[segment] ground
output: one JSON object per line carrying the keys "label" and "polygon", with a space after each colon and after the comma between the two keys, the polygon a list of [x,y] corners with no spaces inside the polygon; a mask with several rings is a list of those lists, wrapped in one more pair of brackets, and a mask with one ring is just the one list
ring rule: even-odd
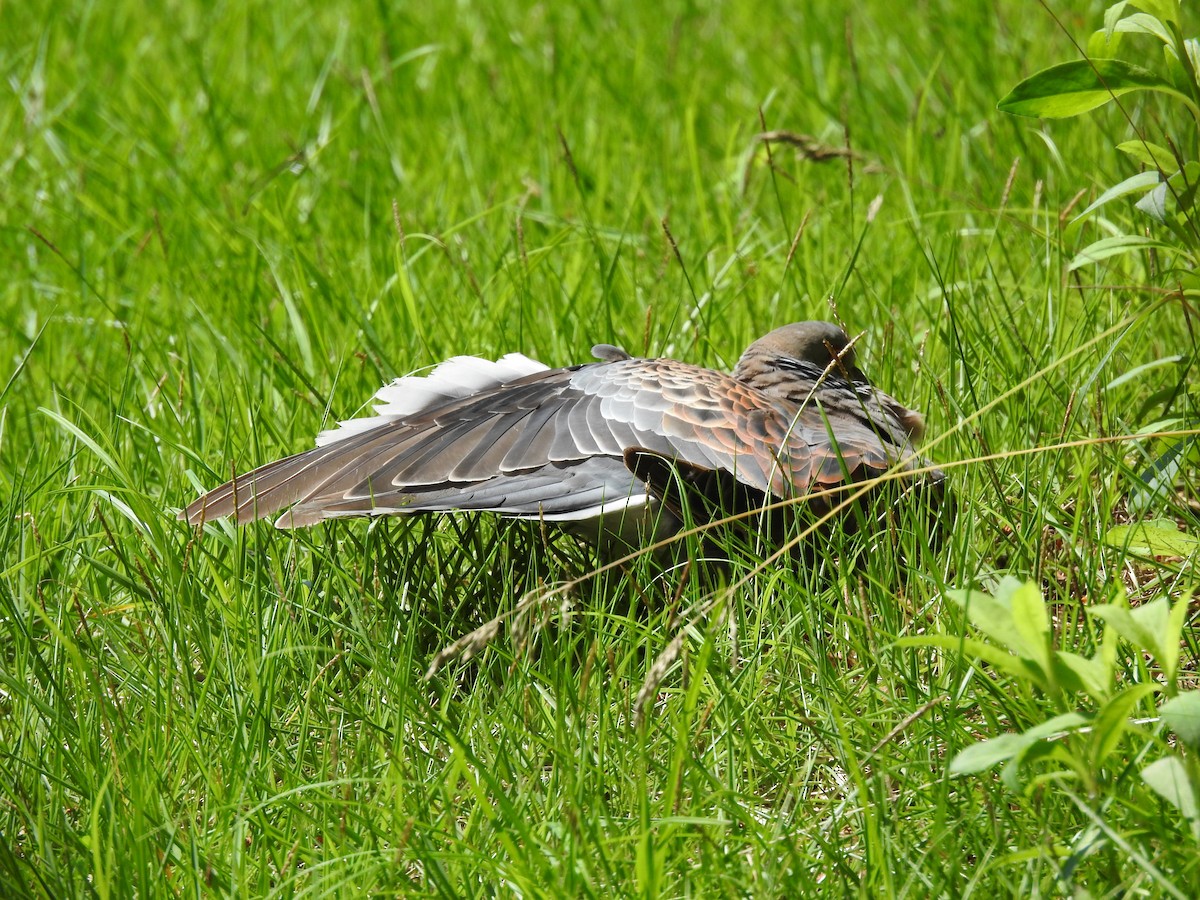
{"label": "ground", "polygon": [[[951,592],[1032,581],[1045,597],[1054,647],[1090,654],[1100,644],[1090,605],[1180,596],[1195,577],[1186,560],[1112,541],[1112,528],[1155,518],[1195,532],[1194,462],[1174,467],[1157,495],[1143,476],[1171,443],[1134,434],[1195,428],[1191,301],[1169,293],[1153,251],[1071,267],[1080,248],[1116,230],[1145,230],[1128,202],[1075,227],[1071,218],[1136,168],[1112,148],[1133,133],[1121,109],[1054,123],[1008,116],[995,105],[1024,75],[1068,58],[1104,18],[1101,5],[957,2],[724,3],[205,4],[77,1],[0,12],[0,615],[0,878],[15,895],[378,895],[675,896],[1188,894],[1200,880],[1192,825],[1137,778],[1137,766],[1171,750],[1148,695],[1092,780],[1048,761],[1015,786],[994,769],[962,774],[949,762],[978,740],[1023,730],[1090,701],[1034,688],[1002,667],[922,639],[974,635]],[[835,317],[860,338],[860,363],[885,390],[928,414],[927,454],[946,469],[959,514],[934,541],[926,518],[901,514],[890,538],[871,543],[835,528],[806,562],[771,560],[751,546],[721,581],[638,564],[588,577],[596,561],[573,540],[527,524],[442,518],[329,524],[301,532],[178,523],[176,510],[236,472],[309,446],[317,431],[354,414],[383,382],[457,354],[523,353],[554,365],[587,361],[595,342],[727,368],[750,340],[779,324]],[[525,598],[537,596],[474,658],[423,676],[439,649]],[[1118,647],[1113,663],[1123,684],[1162,677],[1146,657]],[[1154,97],[1128,106],[1143,126],[1178,113]],[[1183,630],[1183,672],[1196,660],[1191,625]]]}

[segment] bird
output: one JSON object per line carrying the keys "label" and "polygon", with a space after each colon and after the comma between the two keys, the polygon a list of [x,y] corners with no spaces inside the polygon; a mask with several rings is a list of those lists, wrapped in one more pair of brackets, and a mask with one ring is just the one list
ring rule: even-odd
{"label": "bird", "polygon": [[854,344],[842,328],[830,322],[804,321],[777,328],[750,344],[729,374],[667,358],[639,358],[607,343],[592,347],[595,361],[555,369],[516,352],[494,359],[454,356],[425,373],[400,377],[377,391],[373,415],[348,419],[318,435],[315,447],[251,470],[197,498],[178,514],[193,527],[230,515],[240,524],[277,514],[276,528],[291,529],[343,517],[408,515],[437,512],[487,512],[554,523],[600,544],[626,546],[676,533],[689,521],[712,521],[723,513],[789,499],[820,510],[831,509],[828,490],[902,469],[940,489],[944,476],[915,452],[925,430],[924,417],[874,386],[857,365]]}

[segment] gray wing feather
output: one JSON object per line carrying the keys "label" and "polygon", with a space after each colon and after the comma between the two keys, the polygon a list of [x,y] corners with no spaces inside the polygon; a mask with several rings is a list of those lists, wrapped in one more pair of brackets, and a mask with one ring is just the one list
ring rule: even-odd
{"label": "gray wing feather", "polygon": [[[624,466],[625,451],[635,448],[698,467],[728,471],[750,488],[783,495],[807,490],[814,469],[832,478],[827,457],[814,464],[813,456],[827,456],[830,440],[816,410],[799,424],[795,405],[771,397],[720,373],[667,360],[620,359],[571,368],[540,371],[369,429],[249,472],[192,503],[180,516],[193,523],[235,513],[241,522],[295,506],[279,524],[309,524],[328,516],[455,509],[484,509],[514,515],[583,516],[602,504],[624,502],[644,487]],[[863,439],[879,457],[880,439],[871,433]]]}
{"label": "gray wing feather", "polygon": [[516,476],[497,476],[471,485],[412,491],[376,497],[374,506],[365,511],[359,499],[304,501],[283,514],[276,524],[283,528],[311,525],[325,518],[371,514],[401,514],[454,509],[458,510],[500,512],[514,517],[543,518],[554,521],[593,517],[600,514],[606,505],[620,506],[643,497],[646,489],[629,471],[621,460],[598,456],[565,470],[553,465]]}

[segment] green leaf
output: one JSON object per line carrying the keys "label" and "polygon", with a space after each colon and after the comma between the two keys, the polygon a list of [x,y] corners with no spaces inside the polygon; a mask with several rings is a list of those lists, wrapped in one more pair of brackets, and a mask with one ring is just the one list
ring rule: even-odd
{"label": "green leaf", "polygon": [[1172,40],[1169,30],[1159,18],[1143,13],[1137,13],[1123,18],[1115,24],[1114,33],[1136,33],[1153,35],[1165,44],[1170,44]]}
{"label": "green leaf", "polygon": [[1095,716],[1091,738],[1092,755],[1091,762],[1097,768],[1103,765],[1106,758],[1113,751],[1128,728],[1131,711],[1143,698],[1157,690],[1158,686],[1152,683],[1144,683],[1121,690],[1102,706]]}
{"label": "green leaf", "polygon": [[973,774],[990,768],[1014,757],[1025,745],[1023,734],[1008,733],[972,745],[961,751],[953,758],[949,766],[949,772],[953,775]]}
{"label": "green leaf", "polygon": [[1105,534],[1105,543],[1111,546],[1157,557],[1189,557],[1200,545],[1200,538],[1179,531],[1177,525],[1173,520],[1163,519],[1156,519],[1137,524],[1115,526]]}
{"label": "green leaf", "polygon": [[932,635],[917,637],[903,637],[895,640],[892,646],[903,647],[934,647],[952,652],[960,652],[969,658],[978,658],[996,669],[1022,681],[1030,682],[1044,690],[1047,686],[1047,680],[1043,672],[1032,661],[1015,656],[1006,650],[978,640],[948,635]]}
{"label": "green leaf", "polygon": [[1102,619],[1116,631],[1120,636],[1140,650],[1153,656],[1163,671],[1168,690],[1173,692],[1180,654],[1179,644],[1191,595],[1185,595],[1172,606],[1166,597],[1159,597],[1135,609],[1114,605],[1102,605],[1089,608],[1089,613]]}
{"label": "green leaf", "polygon": [[1177,89],[1184,93],[1190,93],[1189,76],[1180,59],[1177,51],[1173,44],[1168,43],[1163,45],[1163,55],[1166,74]]}
{"label": "green leaf", "polygon": [[1057,651],[1055,660],[1057,665],[1072,672],[1079,684],[1077,688],[1070,685],[1069,680],[1060,672],[1058,679],[1065,687],[1086,692],[1090,696],[1096,699],[1101,699],[1107,695],[1112,688],[1112,671],[1099,657],[1087,658],[1069,651]]}
{"label": "green leaf", "polygon": [[1193,71],[1200,71],[1200,41],[1195,38],[1189,38],[1184,40],[1184,48]]}
{"label": "green leaf", "polygon": [[1044,671],[1049,673],[1051,648],[1049,616],[1040,590],[1034,582],[1028,582],[1014,586],[1003,581],[1001,588],[1010,587],[1011,591],[1008,601],[1011,608],[1011,618],[1016,630],[1023,640],[1018,654],[1032,658]]}
{"label": "green leaf", "polygon": [[[962,608],[966,614],[969,621],[987,636],[1011,650],[1016,651],[1023,644],[1023,638],[1013,623],[1010,603],[983,592],[974,590],[954,590],[946,592],[946,596]],[[1008,581],[1017,581],[1006,576],[1001,585]],[[1006,598],[1012,596],[1010,591]]]}
{"label": "green leaf", "polygon": [[1134,235],[1121,235],[1102,239],[1082,249],[1068,265],[1068,271],[1072,271],[1117,255],[1148,249],[1156,249],[1160,251],[1175,254],[1184,252],[1182,248],[1153,239]]}
{"label": "green leaf", "polygon": [[1148,632],[1140,621],[1134,618],[1132,612],[1127,606],[1109,605],[1099,605],[1088,608],[1088,614],[1101,619],[1108,625],[1124,640],[1143,652],[1154,653],[1157,648],[1157,637],[1152,633]]}
{"label": "green leaf", "polygon": [[1009,733],[974,744],[957,754],[949,765],[950,774],[971,774],[1010,760],[1019,760],[1029,748],[1041,741],[1059,737],[1089,723],[1090,717],[1076,711],[1057,716],[1019,734]]}
{"label": "green leaf", "polygon": [[1150,191],[1135,204],[1136,208],[1147,215],[1159,224],[1166,224],[1168,212],[1168,186],[1165,182]]}
{"label": "green leaf", "polygon": [[1073,223],[1085,218],[1091,213],[1114,199],[1136,192],[1142,192],[1152,189],[1161,183],[1161,177],[1157,169],[1136,174],[1105,190],[1098,198],[1074,218]]}
{"label": "green leaf", "polygon": [[[1107,670],[1114,673],[1117,671],[1120,646],[1120,633],[1115,627],[1106,627],[1103,632],[1099,648],[1095,656]],[[1096,607],[1089,607],[1086,612],[1090,617]],[[1123,604],[1120,608],[1126,608]]]}
{"label": "green leaf", "polygon": [[1157,90],[1179,95],[1172,84],[1149,70],[1117,59],[1077,60],[1057,65],[1041,71],[1020,82],[998,105],[999,110],[1015,115],[1049,118],[1066,118],[1087,112],[1129,92],[1140,90]]}
{"label": "green leaf", "polygon": [[1180,8],[1177,0],[1130,0],[1130,5],[1160,19],[1164,22],[1174,22],[1178,24],[1180,17]]}
{"label": "green leaf", "polygon": [[1120,22],[1124,10],[1129,4],[1129,0],[1118,0],[1104,12],[1104,31],[1116,31],[1117,22]]}
{"label": "green leaf", "polygon": [[1200,808],[1197,804],[1196,789],[1182,760],[1175,756],[1168,756],[1155,761],[1141,770],[1141,778],[1152,790],[1178,810],[1185,818],[1194,821],[1200,816]]}
{"label": "green leaf", "polygon": [[1123,41],[1123,35],[1114,31],[1102,29],[1096,31],[1089,37],[1086,49],[1086,55],[1090,58],[1110,58],[1116,56]]}
{"label": "green leaf", "polygon": [[1139,163],[1159,171],[1164,174],[1172,174],[1179,169],[1179,165],[1173,154],[1166,148],[1150,142],[1137,140],[1123,142],[1117,145],[1116,149],[1126,154]]}
{"label": "green leaf", "polygon": [[[1001,774],[1001,782],[1013,792],[1023,791],[1027,796],[1040,785],[1060,785],[1067,779],[1078,778],[1084,765],[1080,757],[1073,753],[1068,744],[1061,741],[1040,741],[1031,745],[1021,754],[1006,764]],[[1035,763],[1055,761],[1061,764],[1059,768],[1041,772],[1035,775],[1026,772]],[[1022,776],[1028,774],[1027,782]]]}
{"label": "green leaf", "polygon": [[1130,610],[1133,621],[1141,628],[1143,633],[1150,637],[1150,642],[1146,645],[1146,649],[1157,656],[1161,646],[1161,639],[1169,625],[1170,611],[1171,607],[1168,599],[1164,595]]}
{"label": "green leaf", "polygon": [[1178,736],[1179,740],[1192,749],[1200,749],[1200,691],[1193,690],[1180,694],[1163,705],[1160,710],[1161,716],[1165,725]]}
{"label": "green leaf", "polygon": [[44,407],[39,407],[39,411],[48,417],[65,431],[72,435],[92,451],[108,469],[123,476],[128,480],[124,470],[118,463],[110,448],[102,447],[98,440],[87,433],[79,426],[69,420],[57,411]]}
{"label": "green leaf", "polygon": [[1109,33],[1113,33],[1128,4],[1127,0],[1120,0],[1106,9],[1104,15],[1104,30]]}

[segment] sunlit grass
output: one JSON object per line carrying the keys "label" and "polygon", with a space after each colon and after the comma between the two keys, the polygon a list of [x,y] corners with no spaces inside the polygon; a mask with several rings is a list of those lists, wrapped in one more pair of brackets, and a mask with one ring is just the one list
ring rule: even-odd
{"label": "sunlit grass", "polygon": [[[1059,605],[1059,644],[1090,649],[1095,640],[1080,605],[1189,586],[1187,561],[1140,561],[1104,542],[1160,444],[1097,441],[1196,413],[1186,374],[1195,351],[1180,304],[1151,291],[1139,260],[1063,275],[1083,236],[1063,237],[1059,215],[1079,190],[1116,181],[1121,118],[1040,126],[1003,117],[993,105],[1024,73],[1064,57],[1066,39],[1032,6],[946,2],[896,15],[894,4],[515,6],[293,8],[82,3],[11,16],[0,36],[0,261],[0,622],[0,879],[10,892],[45,896],[162,894],[727,895],[987,895],[1162,890],[1139,860],[1148,859],[1183,891],[1197,879],[1189,827],[1121,782],[1095,806],[1140,855],[1091,836],[1092,821],[1049,780],[1017,795],[994,776],[951,777],[947,761],[975,740],[1045,720],[1048,703],[953,655],[895,647],[896,637],[963,630],[945,588],[992,585],[1003,573],[1037,580]],[[959,512],[938,547],[919,511],[900,511],[887,541],[829,530],[805,565],[739,551],[720,581],[642,560],[589,577],[599,561],[571,539],[533,524],[445,518],[334,523],[295,533],[211,523],[199,534],[176,521],[175,510],[237,471],[309,446],[316,431],[353,414],[383,381],[457,354],[523,352],[554,365],[586,361],[595,342],[728,367],[751,339],[787,321],[838,316],[857,334],[863,367],[886,391],[928,412],[931,457],[946,468]],[[501,614],[502,629],[475,658],[423,677],[437,651]],[[1195,525],[1193,464],[1152,513]],[[815,162],[762,131],[787,131],[854,154]],[[677,634],[682,636],[636,725],[638,692]]]}

